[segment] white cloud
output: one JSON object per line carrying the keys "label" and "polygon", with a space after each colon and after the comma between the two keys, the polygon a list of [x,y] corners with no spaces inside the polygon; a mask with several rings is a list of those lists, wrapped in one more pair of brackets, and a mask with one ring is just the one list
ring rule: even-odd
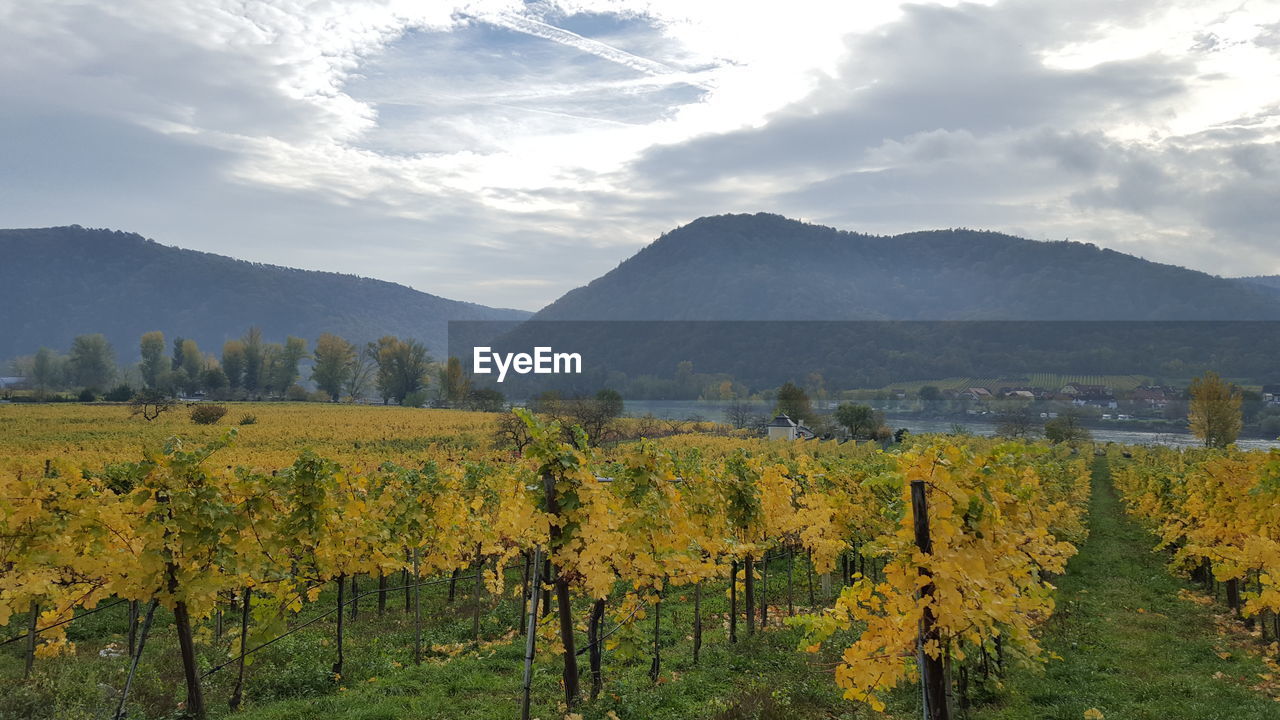
{"label": "white cloud", "polygon": [[[0,217],[5,225],[77,223],[147,231],[166,242],[287,264],[360,272],[477,302],[535,307],[600,273],[660,232],[702,214],[772,209],[870,232],[961,224],[1080,239],[1222,272],[1280,271],[1280,251],[1260,244],[1274,218],[1267,193],[1277,186],[1278,2],[1119,3],[1097,0],[915,5],[797,0],[784,5],[664,0],[455,1],[378,0],[238,2],[16,0],[0,6],[0,91],[13,112],[0,154],[27,157],[31,165],[0,172]],[[74,157],[77,176],[53,162],[64,150],[44,127],[97,127],[102,139]],[[182,163],[122,163],[105,138],[137,151],[192,158]]]}

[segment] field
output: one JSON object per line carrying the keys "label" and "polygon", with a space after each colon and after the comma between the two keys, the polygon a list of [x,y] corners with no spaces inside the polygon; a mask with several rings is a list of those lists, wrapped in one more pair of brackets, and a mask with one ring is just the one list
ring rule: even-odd
{"label": "field", "polygon": [[[124,706],[127,717],[358,718],[510,718],[520,716],[531,594],[538,597],[528,692],[532,718],[799,718],[919,716],[921,677],[972,718],[1079,718],[1089,709],[1117,717],[1274,717],[1269,689],[1241,679],[1272,673],[1264,646],[1206,596],[1164,572],[1153,539],[1121,514],[1110,480],[1115,467],[1126,500],[1148,486],[1118,450],[1088,466],[1086,451],[969,438],[917,438],[904,448],[810,442],[785,444],[703,433],[589,448],[531,417],[524,453],[494,445],[495,414],[313,404],[235,404],[220,425],[194,426],[181,408],[148,423],[119,405],[0,405],[0,642],[0,718],[102,718]],[[919,554],[912,525],[919,512],[930,519],[931,554]],[[1242,454],[1242,467],[1261,473],[1262,454]],[[924,663],[916,661],[917,628],[926,626]],[[1265,562],[1239,570],[1263,585]],[[1153,500],[1129,502],[1152,517]],[[1143,664],[1161,657],[1158,677]]]}

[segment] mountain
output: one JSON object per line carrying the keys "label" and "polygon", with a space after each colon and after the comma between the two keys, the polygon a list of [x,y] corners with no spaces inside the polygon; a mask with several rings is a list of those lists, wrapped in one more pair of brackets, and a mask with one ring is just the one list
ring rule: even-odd
{"label": "mountain", "polygon": [[1236,278],[1232,279],[1237,283],[1255,290],[1260,288],[1267,293],[1280,299],[1280,275],[1274,275],[1270,276],[1255,276]]}
{"label": "mountain", "polygon": [[707,216],[667,233],[605,275],[561,297],[535,315],[538,320],[828,320],[867,319],[920,320],[1139,320],[1280,319],[1280,302],[1264,288],[1077,242],[1039,242],[993,232],[966,230],[923,231],[891,236],[867,235],[799,222],[771,214]]}
{"label": "mountain", "polygon": [[637,376],[671,378],[686,359],[697,373],[726,375],[757,389],[819,373],[834,387],[873,387],[908,379],[1011,376],[1033,372],[1128,374],[1184,378],[1209,367],[1236,377],[1269,377],[1277,372],[1267,353],[1280,350],[1280,324],[1247,321],[1280,320],[1280,295],[1257,283],[1246,283],[1074,242],[1040,242],[982,230],[943,230],[879,236],[842,231],[765,214],[704,217],[667,233],[606,274],[560,298],[494,344],[508,350],[541,346],[582,353],[587,370],[580,378],[524,378],[535,385],[553,380],[572,392],[610,383],[634,387]]}
{"label": "mountain", "polygon": [[291,334],[313,341],[321,332],[332,332],[358,343],[389,334],[422,340],[435,357],[444,356],[448,320],[518,320],[528,316],[525,311],[499,309],[437,297],[398,284],[336,273],[310,271],[253,263],[213,254],[165,246],[132,233],[74,227],[0,230],[0,360],[48,346],[65,351],[76,334],[102,332],[112,342],[121,363],[136,359],[140,334],[161,329],[171,341],[176,335],[195,339],[205,352],[219,352],[224,341],[242,336],[251,325],[261,326],[265,339],[278,341]]}

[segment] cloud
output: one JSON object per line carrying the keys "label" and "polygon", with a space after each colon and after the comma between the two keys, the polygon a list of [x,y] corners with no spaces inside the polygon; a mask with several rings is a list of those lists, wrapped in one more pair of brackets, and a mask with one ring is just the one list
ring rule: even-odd
{"label": "cloud", "polygon": [[[875,33],[851,36],[843,64],[808,96],[773,114],[764,125],[651,149],[633,167],[634,181],[656,192],[668,187],[667,201],[686,208],[687,187],[714,188],[720,197],[750,198],[762,208],[854,229],[891,233],[927,227],[966,226],[999,229],[1036,238],[1070,237],[1226,274],[1280,269],[1280,246],[1274,246],[1275,196],[1280,170],[1274,161],[1280,138],[1275,86],[1254,86],[1245,100],[1232,96],[1227,104],[1252,109],[1248,115],[1223,118],[1205,105],[1224,86],[1256,71],[1246,37],[1267,32],[1240,19],[1245,12],[1217,14],[1213,44],[1188,17],[1169,17],[1156,3],[1124,3],[1125,18],[1082,5],[1007,2],[992,6],[907,6],[901,19]],[[1149,23],[1175,39],[1141,56],[1108,42],[1121,21]],[[1187,124],[1187,116],[1203,116],[1208,122]]]}
{"label": "cloud", "polygon": [[782,6],[666,0],[484,0],[437,3],[397,0],[148,3],[141,0],[88,4],[66,0],[17,0],[0,6],[0,89],[7,106],[0,127],[0,225],[80,224],[140,231],[163,242],[269,262],[366,274],[464,300],[534,309],[608,269],[658,234],[700,215],[768,210],[873,233],[962,225],[1010,231],[1036,238],[1073,238],[1224,273],[1280,272],[1280,250],[1275,245],[1280,107],[1277,3],[1066,0],[915,4],[797,0]]}

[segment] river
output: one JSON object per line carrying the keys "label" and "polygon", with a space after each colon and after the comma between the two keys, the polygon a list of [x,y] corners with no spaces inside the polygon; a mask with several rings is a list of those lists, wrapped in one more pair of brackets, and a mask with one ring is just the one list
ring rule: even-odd
{"label": "river", "polygon": [[[661,418],[696,418],[709,421],[724,422],[731,403],[712,401],[638,401],[626,402],[626,415],[639,416],[648,413]],[[1189,433],[1167,433],[1148,431],[1090,427],[1094,441],[1138,445],[1163,445],[1173,447],[1191,447],[1200,445],[1200,440]],[[985,436],[996,435],[996,424],[987,420],[973,419],[962,421],[924,419],[908,416],[889,416],[886,423],[895,429],[905,427],[911,432],[919,434],[951,432],[955,425],[962,425],[968,433]],[[1243,449],[1263,449],[1280,448],[1280,440],[1240,439],[1236,444]],[[759,405],[756,412],[763,414],[766,407]]]}

